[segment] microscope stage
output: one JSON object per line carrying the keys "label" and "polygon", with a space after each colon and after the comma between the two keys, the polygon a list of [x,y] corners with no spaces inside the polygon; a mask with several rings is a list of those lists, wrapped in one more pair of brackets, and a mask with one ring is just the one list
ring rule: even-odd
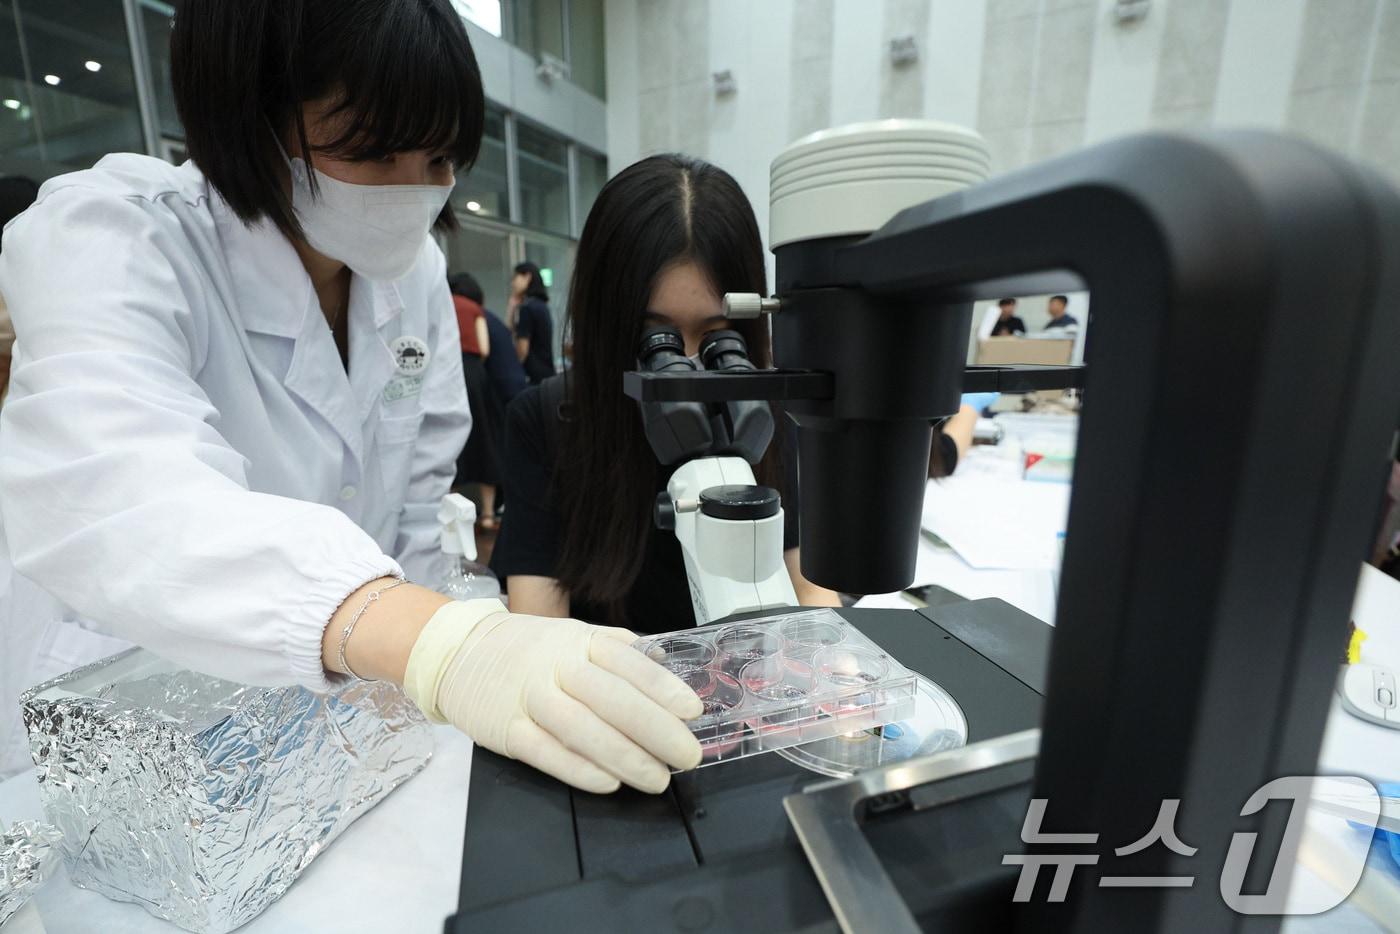
{"label": "microscope stage", "polygon": [[[474,753],[458,915],[448,921],[448,931],[558,929],[585,930],[836,930],[831,912],[783,809],[781,799],[825,778],[774,755],[761,755],[677,775],[667,793],[652,797],[626,789],[606,797],[577,792],[518,763],[479,749]],[[894,657],[948,691],[966,714],[970,743],[1038,726],[1051,627],[998,600],[979,600],[914,611],[844,609],[839,614]],[[1009,910],[1014,868],[1001,866],[1000,855],[1016,851],[1030,784],[995,789],[959,806],[882,815],[867,822],[867,834],[901,892],[921,920],[954,921],[946,911]],[[944,896],[955,889],[964,896],[952,910]],[[986,892],[986,899],[966,898],[969,892]]]}

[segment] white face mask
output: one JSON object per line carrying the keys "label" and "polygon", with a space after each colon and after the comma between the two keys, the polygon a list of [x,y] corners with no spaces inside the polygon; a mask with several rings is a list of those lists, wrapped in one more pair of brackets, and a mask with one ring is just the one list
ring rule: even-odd
{"label": "white face mask", "polygon": [[426,235],[446,204],[454,185],[366,185],[347,183],[314,169],[318,193],[313,197],[306,163],[300,157],[288,160],[292,183],[292,202],[308,244],[319,252],[346,264],[354,273],[373,280],[395,280],[403,277],[413,268]]}

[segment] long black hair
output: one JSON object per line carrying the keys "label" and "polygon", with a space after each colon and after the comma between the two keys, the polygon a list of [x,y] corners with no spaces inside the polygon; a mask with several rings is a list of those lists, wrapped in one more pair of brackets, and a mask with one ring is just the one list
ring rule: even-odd
{"label": "long black hair", "polygon": [[[611,622],[621,624],[623,602],[642,568],[660,466],[647,443],[636,403],[622,394],[622,373],[634,368],[648,304],[657,277],[675,261],[692,260],[708,277],[716,292],[767,293],[762,243],[753,210],[736,181],[728,173],[703,161],[676,154],[649,157],[623,170],[603,187],[586,221],[579,243],[570,289],[567,328],[573,347],[573,367],[568,373],[568,417],[561,427],[560,449],[553,480],[563,536],[555,575],[573,598],[607,606]],[[771,347],[766,322],[759,320],[733,321],[730,326],[745,335],[751,358],[760,368],[771,365]],[[760,483],[781,487],[776,438],[756,472]]]}
{"label": "long black hair", "polygon": [[[249,223],[268,217],[289,237],[299,239],[303,234],[283,185],[277,134],[291,130],[310,162],[315,156],[307,138],[302,104],[337,95],[330,117],[344,119],[337,137],[314,150],[345,159],[375,159],[413,150],[445,151],[460,170],[476,160],[484,125],[485,103],[479,68],[460,18],[448,0],[181,0],[170,38],[172,85],[189,155],[239,218]],[[456,229],[450,205],[436,219],[439,229]]]}
{"label": "long black hair", "polygon": [[529,279],[524,295],[528,298],[534,298],[545,302],[549,301],[549,294],[542,277],[541,269],[536,263],[529,261],[518,263],[514,268],[513,273],[527,275]]}

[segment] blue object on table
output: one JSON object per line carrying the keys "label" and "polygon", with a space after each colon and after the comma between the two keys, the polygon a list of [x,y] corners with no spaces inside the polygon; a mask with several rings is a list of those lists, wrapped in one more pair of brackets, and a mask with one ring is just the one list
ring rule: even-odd
{"label": "blue object on table", "polygon": [[979,415],[998,401],[1001,395],[999,392],[985,392],[981,393],[975,393],[963,394],[961,398],[962,404],[971,406]]}
{"label": "blue object on table", "polygon": [[[1391,858],[1400,867],[1400,833],[1378,828],[1375,833],[1377,837],[1386,842]],[[1378,783],[1377,789],[1381,797],[1395,799],[1400,798],[1400,783]]]}
{"label": "blue object on table", "polygon": [[[1400,833],[1376,827],[1374,831],[1373,839],[1377,839],[1384,843],[1387,851],[1397,868],[1400,868]],[[1381,799],[1400,799],[1400,782],[1378,783],[1376,787]],[[1366,825],[1356,821],[1348,820],[1350,826],[1359,830],[1364,829]]]}

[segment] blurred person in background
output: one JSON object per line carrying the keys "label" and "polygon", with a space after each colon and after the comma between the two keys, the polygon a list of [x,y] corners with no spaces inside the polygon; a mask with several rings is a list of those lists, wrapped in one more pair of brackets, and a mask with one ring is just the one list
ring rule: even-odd
{"label": "blurred person in background", "polygon": [[460,284],[463,290],[462,294],[482,306],[490,345],[499,351],[485,356],[485,367],[495,401],[499,404],[502,413],[500,425],[504,425],[504,408],[530,384],[522,364],[515,353],[510,352],[514,345],[513,335],[508,325],[500,316],[484,305],[484,293],[478,281],[469,273],[462,273],[460,277]]}
{"label": "blurred person in background", "polygon": [[1027,332],[1024,322],[1016,314],[1017,298],[1003,298],[998,302],[999,316],[990,336],[994,337],[1023,335]]}
{"label": "blurred person in background", "polygon": [[973,443],[973,436],[978,418],[988,414],[988,410],[1001,397],[999,392],[966,394],[962,395],[959,410],[955,414],[935,424],[932,442],[928,475],[930,479],[940,479],[952,475],[961,460],[965,458]]}
{"label": "blurred person in background", "polygon": [[482,291],[478,282],[468,273],[459,273],[449,279],[458,323],[467,396],[474,427],[458,459],[455,485],[476,484],[482,504],[477,524],[484,530],[494,531],[496,527],[496,490],[499,483],[498,451],[504,410],[491,384],[486,362],[494,355],[505,356],[519,371],[519,365],[509,344],[492,345],[487,319],[488,314],[481,305]]}
{"label": "blurred person in background", "polygon": [[1051,320],[1046,323],[1044,330],[1063,328],[1077,327],[1079,323],[1077,319],[1067,311],[1069,299],[1063,294],[1050,297],[1047,308]]}
{"label": "blurred person in background", "polygon": [[523,262],[515,266],[511,282],[509,321],[515,336],[514,341],[518,358],[522,364],[531,385],[535,385],[556,373],[553,354],[553,325],[551,311],[548,304],[549,296],[539,266],[532,262]]}

